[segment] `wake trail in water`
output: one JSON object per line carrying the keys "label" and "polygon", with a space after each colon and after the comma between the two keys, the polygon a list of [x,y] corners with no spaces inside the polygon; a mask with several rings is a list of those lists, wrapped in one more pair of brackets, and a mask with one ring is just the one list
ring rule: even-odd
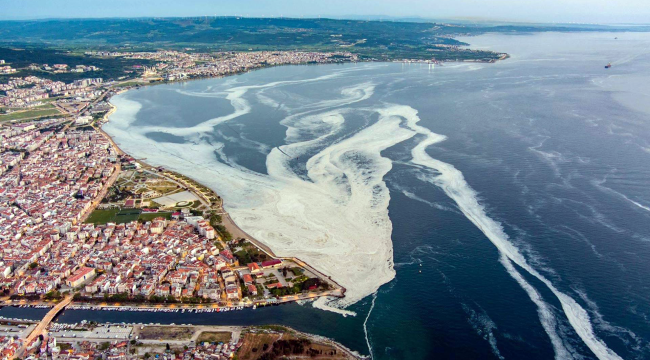
{"label": "wake trail in water", "polygon": [[557,340],[555,331],[551,329],[551,322],[552,314],[549,309],[543,306],[539,294],[533,293],[534,288],[519,274],[511,263],[515,264],[540,281],[555,295],[560,302],[565,315],[574,330],[591,351],[600,359],[622,359],[615,352],[608,348],[606,344],[595,335],[588,313],[574,299],[557,289],[553,283],[531,266],[517,248],[510,241],[508,236],[504,231],[501,225],[487,215],[484,208],[478,201],[477,194],[469,185],[460,171],[450,164],[434,159],[427,154],[426,149],[430,146],[445,140],[446,136],[434,133],[428,129],[417,124],[420,120],[415,109],[408,106],[396,105],[383,110],[384,115],[398,117],[404,119],[407,127],[424,137],[412,150],[412,162],[432,170],[436,173],[429,176],[428,181],[442,189],[449,197],[455,201],[461,211],[473,224],[478,227],[499,251],[504,259],[502,263],[511,276],[524,288],[533,302],[538,306],[541,321],[553,343],[557,358],[566,358],[570,357],[566,348]]}

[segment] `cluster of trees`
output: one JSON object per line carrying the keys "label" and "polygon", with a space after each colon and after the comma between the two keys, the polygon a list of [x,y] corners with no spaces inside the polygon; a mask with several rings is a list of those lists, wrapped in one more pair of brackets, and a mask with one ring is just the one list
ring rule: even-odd
{"label": "cluster of trees", "polygon": [[[305,353],[305,351],[311,344],[310,340],[304,339],[297,339],[285,340],[281,339],[274,342],[270,351],[260,356],[257,360],[272,360],[284,358],[293,355],[299,355]],[[263,348],[265,352],[268,348],[268,346],[266,343]]]}
{"label": "cluster of trees", "polygon": [[63,298],[63,296],[60,292],[56,290],[52,290],[44,295],[44,299],[47,300],[59,300]]}
{"label": "cluster of trees", "polygon": [[302,288],[301,284],[295,284],[291,287],[286,287],[270,289],[270,291],[273,295],[277,297],[281,296],[292,295],[302,293],[303,288]]}
{"label": "cluster of trees", "polygon": [[251,257],[246,250],[242,250],[237,252],[236,251],[233,255],[238,259],[240,265],[249,264],[247,263],[252,263],[253,261]]}
{"label": "cluster of trees", "polygon": [[261,262],[269,260],[269,256],[265,253],[261,251],[254,245],[248,242],[245,242],[243,246],[249,255],[251,262]]}
{"label": "cluster of trees", "polygon": [[319,278],[309,278],[303,282],[302,283],[302,289],[304,290],[308,290],[309,288],[314,286],[319,287],[321,284],[321,282]]}
{"label": "cluster of trees", "polygon": [[33,301],[38,300],[40,299],[40,295],[37,294],[23,295],[14,294],[10,296],[11,301],[12,300],[22,300]]}
{"label": "cluster of trees", "polygon": [[126,293],[120,293],[112,295],[106,294],[105,292],[104,296],[104,300],[110,302],[125,302],[130,300],[128,294]]}
{"label": "cluster of trees", "polygon": [[166,296],[162,296],[152,295],[149,297],[149,301],[153,303],[177,303],[178,301],[176,298],[170,295]]}
{"label": "cluster of trees", "polygon": [[[93,77],[100,77],[106,79],[117,78],[133,72],[133,65],[141,65],[148,66],[152,65],[155,61],[142,59],[127,59],[119,57],[113,58],[101,58],[83,55],[78,53],[71,53],[41,46],[33,46],[33,47],[22,49],[15,49],[11,47],[0,47],[0,59],[4,59],[16,68],[21,69],[18,74],[12,74],[11,76],[26,76],[33,75],[39,77],[68,83],[78,79]],[[84,65],[88,66],[93,65],[98,67],[102,70],[92,72],[76,73],[56,73],[37,70],[29,70],[25,68],[32,63],[39,64],[68,64],[72,69],[77,65]],[[5,82],[11,75],[0,75],[0,82]]]}
{"label": "cluster of trees", "polygon": [[220,224],[213,228],[215,228],[215,229],[219,234],[223,241],[228,242],[232,240],[233,238],[232,234],[230,233],[229,232],[224,225]]}
{"label": "cluster of trees", "polygon": [[232,234],[229,233],[229,232],[222,223],[223,219],[221,215],[217,214],[212,214],[209,219],[210,224],[219,234],[223,241],[229,242],[233,239]]}
{"label": "cluster of trees", "polygon": [[[141,303],[149,302],[150,303],[176,303],[183,302],[181,303],[199,304],[208,301],[208,300],[198,297],[182,297],[180,300],[171,295],[163,296],[152,295],[148,298],[142,295],[131,296],[126,293],[113,294],[115,295],[104,294],[102,301],[109,302],[118,302]],[[73,301],[96,302],[100,300],[94,297],[87,297],[83,296],[79,293],[75,293],[73,297]]]}

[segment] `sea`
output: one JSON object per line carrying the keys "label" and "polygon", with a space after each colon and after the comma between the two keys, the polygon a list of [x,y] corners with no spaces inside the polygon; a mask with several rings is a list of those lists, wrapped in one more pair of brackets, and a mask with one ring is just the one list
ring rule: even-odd
{"label": "sea", "polygon": [[[298,256],[341,283],[349,296],[343,299],[210,314],[113,312],[66,310],[56,321],[71,322],[86,320],[118,322],[217,324],[284,324],[306,332],[327,336],[372,359],[650,359],[650,33],[555,33],[530,34],[490,34],[460,39],[475,48],[509,53],[509,59],[493,63],[369,63],[274,67],[229,77],[151,86],[122,93],[111,100],[118,108],[104,128],[132,156],[183,173],[215,189],[224,199],[226,208],[239,226],[283,255]],[[0,315],[38,318],[40,310],[4,307]]]}

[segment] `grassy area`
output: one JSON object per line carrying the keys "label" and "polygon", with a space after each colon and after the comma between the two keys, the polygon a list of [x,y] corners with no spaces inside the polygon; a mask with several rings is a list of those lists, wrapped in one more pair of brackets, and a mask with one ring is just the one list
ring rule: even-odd
{"label": "grassy area", "polygon": [[87,223],[100,224],[105,224],[112,221],[115,217],[115,216],[119,211],[119,209],[104,209],[106,210],[95,209],[89,216],[85,222]]}
{"label": "grassy area", "polygon": [[118,223],[126,223],[137,220],[140,216],[141,212],[139,209],[122,209],[116,214],[114,222]]}
{"label": "grassy area", "polygon": [[45,106],[23,111],[18,111],[7,114],[0,115],[0,122],[6,121],[21,120],[37,118],[58,115],[61,113],[58,110],[50,105],[45,105]]}
{"label": "grassy area", "polygon": [[230,341],[231,339],[231,335],[233,335],[229,332],[210,332],[206,331],[201,333],[197,340],[198,343],[205,342],[217,342],[215,343],[221,342],[225,343]]}
{"label": "grassy area", "polygon": [[150,221],[158,217],[162,217],[168,220],[172,218],[171,217],[172,213],[168,212],[160,212],[156,213],[144,213],[140,214],[139,219],[139,220],[144,221]]}
{"label": "grassy area", "polygon": [[145,326],[144,328],[139,330],[137,335],[144,340],[190,340],[195,331],[194,328],[190,327],[172,326]]}
{"label": "grassy area", "polygon": [[137,81],[127,81],[129,82],[119,83],[121,84],[116,84],[115,87],[127,87],[131,86],[144,85],[144,83]]}
{"label": "grassy area", "polygon": [[123,223],[127,223],[135,220],[150,221],[158,217],[162,217],[169,220],[171,217],[172,213],[168,212],[150,213],[143,213],[138,209],[119,209],[115,208],[115,209],[96,210],[92,212],[86,221],[86,223],[91,223],[99,225],[105,224],[109,222],[114,222],[118,224]]}

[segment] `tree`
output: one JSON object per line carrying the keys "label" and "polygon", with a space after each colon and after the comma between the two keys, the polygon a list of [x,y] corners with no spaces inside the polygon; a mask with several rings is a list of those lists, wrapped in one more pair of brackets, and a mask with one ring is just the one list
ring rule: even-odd
{"label": "tree", "polygon": [[38,263],[36,262],[34,262],[30,264],[29,267],[31,269],[33,269],[37,267],[38,265]]}
{"label": "tree", "polygon": [[61,298],[62,297],[60,292],[55,290],[52,290],[44,295],[44,299],[47,300],[57,300]]}
{"label": "tree", "polygon": [[218,214],[215,214],[210,217],[210,225],[214,227],[222,223],[222,216]]}
{"label": "tree", "polygon": [[171,348],[170,350],[170,346],[168,342],[166,345],[166,351],[169,352],[170,352]]}

